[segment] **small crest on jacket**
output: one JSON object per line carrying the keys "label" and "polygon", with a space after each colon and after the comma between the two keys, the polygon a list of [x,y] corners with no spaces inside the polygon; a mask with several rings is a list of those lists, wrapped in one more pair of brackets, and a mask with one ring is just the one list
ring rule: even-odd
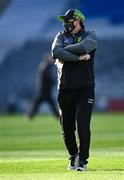
{"label": "small crest on jacket", "polygon": [[78,43],[81,42],[82,37],[78,37]]}

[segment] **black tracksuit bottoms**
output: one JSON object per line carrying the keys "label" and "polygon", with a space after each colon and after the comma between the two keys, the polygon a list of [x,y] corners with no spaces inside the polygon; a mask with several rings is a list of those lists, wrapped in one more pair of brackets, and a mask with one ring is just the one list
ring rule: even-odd
{"label": "black tracksuit bottoms", "polygon": [[[89,156],[90,138],[91,134],[90,127],[90,123],[92,111],[93,106],[95,97],[94,92],[94,87],[90,87],[84,86],[84,87],[77,90],[73,89],[74,90],[60,90],[58,95],[58,99],[60,111],[60,122],[62,126],[62,132],[65,144],[70,156],[72,156],[78,153],[79,153],[79,157],[80,161],[87,163],[87,160]],[[76,137],[75,133],[76,129],[78,135],[76,139]],[[76,144],[78,144],[76,140],[78,138],[79,142],[79,146]]]}

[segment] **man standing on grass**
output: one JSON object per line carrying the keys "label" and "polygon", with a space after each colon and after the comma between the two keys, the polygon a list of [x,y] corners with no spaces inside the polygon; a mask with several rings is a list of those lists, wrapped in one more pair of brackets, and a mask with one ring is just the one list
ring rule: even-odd
{"label": "man standing on grass", "polygon": [[[58,20],[63,22],[64,27],[64,31],[57,34],[53,42],[52,47],[52,55],[54,59],[57,59],[56,64],[58,68],[59,74],[58,78],[59,85],[58,83],[59,92],[58,99],[60,110],[60,119],[62,127],[63,132],[63,136],[66,147],[70,156],[69,159],[69,164],[68,169],[71,170],[86,171],[86,165],[88,162],[87,160],[89,156],[90,138],[90,123],[92,111],[93,106],[95,97],[94,96],[94,89],[95,85],[94,78],[94,57],[97,46],[97,39],[94,31],[86,31],[84,27],[84,22],[85,18],[82,12],[76,9],[70,9],[63,15],[58,16]],[[79,148],[77,145],[75,133],[76,129],[77,130],[79,141]]]}
{"label": "man standing on grass", "polygon": [[39,107],[42,103],[47,102],[50,106],[53,113],[56,118],[58,119],[59,115],[59,113],[54,99],[52,93],[53,87],[55,84],[55,77],[54,79],[52,72],[53,74],[53,65],[55,65],[51,63],[51,54],[47,52],[44,56],[43,59],[39,65],[38,68],[37,76],[36,80],[37,88],[36,87],[37,92],[36,96],[34,100],[29,107],[27,114],[27,115],[31,121],[33,117],[34,118],[35,115],[38,110]]}

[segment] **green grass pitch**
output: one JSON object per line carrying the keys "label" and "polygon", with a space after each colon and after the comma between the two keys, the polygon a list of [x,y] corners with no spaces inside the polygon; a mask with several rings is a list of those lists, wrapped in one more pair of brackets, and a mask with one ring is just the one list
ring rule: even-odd
{"label": "green grass pitch", "polygon": [[67,171],[68,159],[68,155],[63,142],[61,134],[61,130],[59,122],[51,116],[37,116],[34,121],[30,122],[24,116],[20,115],[7,116],[7,115],[0,116],[0,180],[124,180],[124,114],[93,114],[91,126],[92,134],[89,163],[88,166],[88,171],[84,173],[75,171]]}

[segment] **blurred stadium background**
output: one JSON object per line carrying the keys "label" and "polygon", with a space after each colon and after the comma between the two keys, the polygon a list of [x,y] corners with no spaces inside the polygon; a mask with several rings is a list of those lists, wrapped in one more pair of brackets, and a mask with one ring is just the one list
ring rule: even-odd
{"label": "blurred stadium background", "polygon": [[[63,14],[68,8],[77,8],[83,11],[86,16],[86,27],[96,31],[99,41],[99,46],[97,51],[95,64],[96,80],[96,96],[95,111],[124,111],[124,49],[123,51],[124,43],[124,1],[120,0],[106,0],[102,1],[96,0],[92,1],[88,0],[64,0],[60,1],[56,0],[51,1],[45,0],[0,0],[0,113],[16,112],[23,113],[26,111],[29,103],[35,96],[35,81],[37,68],[45,52],[50,50],[52,41],[57,32],[62,29],[61,23],[57,22],[56,17],[59,14]],[[53,91],[53,96],[56,96],[57,91],[55,87]],[[49,111],[46,106],[42,111]]]}

